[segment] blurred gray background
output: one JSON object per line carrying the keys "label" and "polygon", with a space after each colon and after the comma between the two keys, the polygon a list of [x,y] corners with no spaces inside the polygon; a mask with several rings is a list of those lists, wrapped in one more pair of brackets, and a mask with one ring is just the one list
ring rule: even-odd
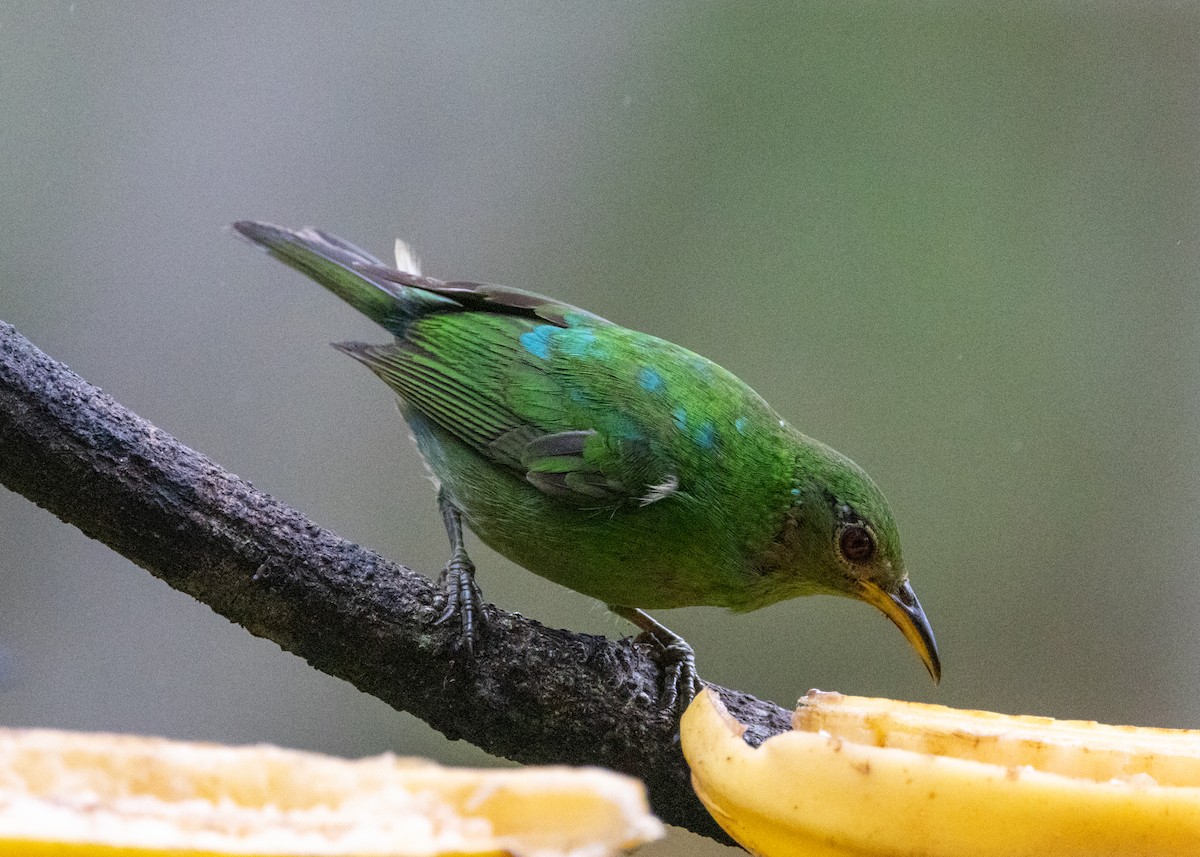
{"label": "blurred gray background", "polygon": [[[328,293],[229,236],[225,225],[239,217],[318,225],[386,255],[397,234],[412,242],[432,275],[488,279],[545,292],[699,351],[743,376],[799,428],[852,455],[878,479],[898,510],[909,568],[941,643],[946,679],[936,690],[896,630],[868,607],[830,599],[795,600],[740,618],[711,608],[668,611],[658,616],[694,644],[704,676],[788,704],[810,687],[1018,712],[1169,726],[1200,726],[1200,180],[1200,11],[1193,5],[726,3],[185,3],[18,1],[0,7],[0,317],[144,417],[337,532],[433,574],[447,553],[431,490],[386,388],[326,342],[387,337]],[[0,488],[0,722],[304,747],[348,755],[392,750],[474,765],[494,762],[244,632],[24,500]],[[621,635],[630,630],[588,600],[473,547],[488,598],[551,625]],[[724,853],[679,834],[646,853]]]}

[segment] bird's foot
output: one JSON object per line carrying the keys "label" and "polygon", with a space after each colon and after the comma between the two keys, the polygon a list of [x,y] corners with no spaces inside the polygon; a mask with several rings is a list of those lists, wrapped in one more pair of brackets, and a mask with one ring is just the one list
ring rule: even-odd
{"label": "bird's foot", "polygon": [[697,671],[694,649],[682,638],[674,635],[674,639],[664,641],[650,632],[642,632],[661,646],[661,653],[659,657],[660,666],[664,672],[663,707],[681,716],[692,700],[705,687]]}
{"label": "bird's foot", "polygon": [[661,700],[663,708],[678,718],[705,685],[697,672],[694,650],[685,640],[640,609],[609,605],[609,609],[630,621],[641,629],[638,639],[654,643],[658,648],[657,660],[664,676]]}
{"label": "bird's foot", "polygon": [[439,578],[439,585],[442,591],[444,602],[443,610],[433,624],[440,626],[457,616],[461,617],[461,642],[472,656],[479,638],[479,633],[486,621],[485,604],[480,589],[474,579],[474,566],[464,553],[456,552],[444,568]]}

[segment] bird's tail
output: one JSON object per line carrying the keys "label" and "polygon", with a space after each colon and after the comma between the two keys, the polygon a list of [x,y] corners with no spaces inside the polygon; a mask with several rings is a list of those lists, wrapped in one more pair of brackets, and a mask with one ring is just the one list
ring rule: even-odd
{"label": "bird's tail", "polygon": [[310,277],[395,335],[402,336],[409,322],[428,313],[462,308],[457,301],[421,287],[425,282],[434,287],[443,285],[439,281],[423,278],[415,270],[401,271],[391,268],[372,255],[344,240],[312,228],[295,231],[256,221],[238,221],[232,225],[238,233],[264,249],[273,257]]}

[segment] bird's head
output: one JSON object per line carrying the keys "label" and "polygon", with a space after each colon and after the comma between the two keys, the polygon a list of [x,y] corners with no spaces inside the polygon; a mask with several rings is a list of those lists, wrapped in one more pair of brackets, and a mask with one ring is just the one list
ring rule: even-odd
{"label": "bird's head", "polygon": [[770,553],[767,572],[779,589],[794,594],[832,594],[861,600],[881,610],[900,630],[919,655],[936,683],[940,679],[941,667],[936,643],[930,624],[907,578],[894,517],[888,502],[872,479],[854,462],[825,445],[806,438],[797,457],[791,506]]}

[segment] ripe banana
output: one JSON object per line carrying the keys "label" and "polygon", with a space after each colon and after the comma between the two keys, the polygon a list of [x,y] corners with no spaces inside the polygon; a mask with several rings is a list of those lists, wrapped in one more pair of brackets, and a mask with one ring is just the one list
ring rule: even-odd
{"label": "ripe banana", "polygon": [[493,770],[448,769],[422,760],[401,759],[388,755],[354,761],[267,746],[231,747],[141,737],[0,728],[0,854],[27,857],[166,857],[234,855],[390,855],[394,857],[517,855],[524,857],[603,857],[662,836],[662,826],[647,810],[643,788],[637,781],[598,769],[536,768]]}
{"label": "ripe banana", "polygon": [[752,749],[740,738],[745,729],[728,714],[715,693],[707,689],[694,700],[681,721],[681,740],[696,792],[717,821],[743,846],[758,855],[957,857],[1141,857],[1200,854],[1200,731],[1149,729],[960,710],[937,706],[809,691],[795,712],[792,729]]}

